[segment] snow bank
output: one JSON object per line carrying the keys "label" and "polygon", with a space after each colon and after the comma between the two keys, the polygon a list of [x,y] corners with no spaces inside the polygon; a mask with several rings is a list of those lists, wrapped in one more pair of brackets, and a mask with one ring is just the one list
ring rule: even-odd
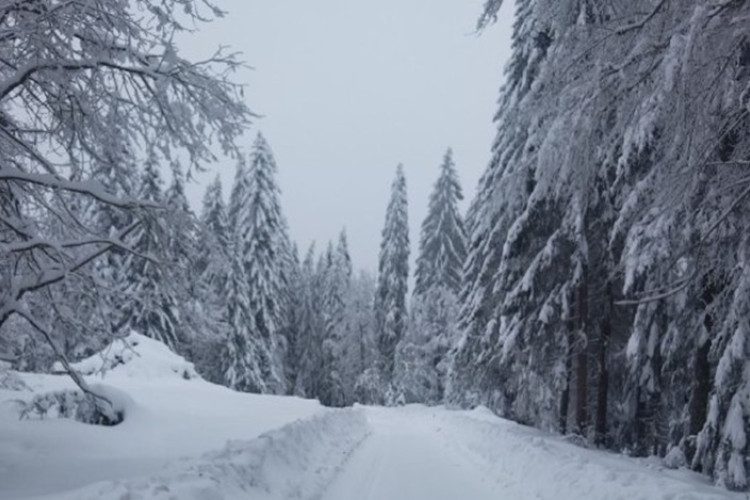
{"label": "snow bank", "polygon": [[92,400],[79,390],[57,390],[36,395],[28,402],[19,401],[21,410],[18,416],[22,419],[39,418],[72,418],[83,423],[103,425],[118,425],[136,407],[135,402],[125,393],[115,388],[99,384],[92,384],[89,388],[92,394],[101,396],[102,400]]}
{"label": "snow bank", "polygon": [[368,434],[369,427],[363,410],[359,409],[329,410],[307,420],[298,421],[249,441],[231,441],[221,451],[206,454],[197,459],[184,460],[174,465],[163,473],[149,478],[96,484],[68,494],[51,497],[60,500],[119,500],[125,498],[132,500],[158,499],[213,500],[251,498],[255,500],[299,498],[315,498],[320,496],[352,453]]}
{"label": "snow bank", "polygon": [[[0,499],[18,500],[74,490],[102,481],[122,481],[151,475],[171,467],[185,457],[196,457],[224,447],[229,440],[252,440],[264,433],[301,419],[307,419],[323,410],[318,402],[296,398],[241,393],[207,382],[196,375],[192,365],[160,343],[133,333],[124,340],[117,340],[102,352],[75,365],[92,388],[110,398],[125,415],[124,422],[112,427],[87,425],[68,418],[53,418],[58,412],[45,405],[35,418],[19,420],[19,411],[41,395],[54,395],[77,394],[79,390],[68,376],[9,372],[16,382],[10,387],[0,387]],[[16,387],[29,389],[19,392]]]}
{"label": "snow bank", "polygon": [[[133,332],[129,336],[115,340],[101,351],[88,358],[72,364],[73,368],[84,376],[94,376],[126,379],[159,380],[179,378],[189,380],[200,378],[192,364],[173,352],[164,344]],[[21,411],[21,418],[44,417],[74,418],[80,422],[109,425],[119,424],[136,405],[128,393],[119,388],[97,383],[90,384],[90,391],[101,396],[110,404],[99,404],[85,397],[79,389],[56,390],[36,395]],[[66,374],[62,364],[58,362],[53,365],[52,372],[60,374]]]}
{"label": "snow bank", "polygon": [[744,495],[730,492],[711,485],[706,477],[687,470],[669,470],[661,464],[591,449],[585,449],[566,442],[563,438],[488,415],[485,408],[468,412],[438,412],[443,422],[442,433],[454,446],[454,453],[473,463],[503,494],[505,498],[565,500],[596,499],[621,500],[708,500],[745,499]]}
{"label": "snow bank", "polygon": [[[199,378],[193,364],[171,351],[165,344],[133,332],[128,336],[121,339],[116,339],[100,352],[77,363],[72,364],[73,368],[85,375],[106,374],[111,373],[116,376],[154,379],[178,376],[186,380]],[[64,373],[64,368],[57,362],[53,367],[53,372]]]}

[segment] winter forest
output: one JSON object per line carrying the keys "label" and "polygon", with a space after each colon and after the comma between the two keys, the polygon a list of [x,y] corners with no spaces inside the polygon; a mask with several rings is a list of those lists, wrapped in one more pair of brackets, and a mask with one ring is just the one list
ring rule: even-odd
{"label": "winter forest", "polygon": [[[195,0],[0,1],[0,390],[21,392],[25,374],[57,374],[73,381],[69,389],[40,393],[19,406],[27,419],[55,412],[91,424],[116,425],[127,418],[112,395],[82,373],[80,363],[134,332],[159,342],[194,366],[195,376],[238,392],[314,399],[326,407],[440,405],[455,409],[488,408],[497,416],[559,436],[579,446],[637,457],[658,457],[666,468],[692,470],[727,490],[748,491],[750,435],[750,4],[741,0],[515,0],[511,58],[501,83],[487,165],[477,187],[460,184],[461,158],[446,146],[441,163],[424,159],[435,180],[419,234],[409,234],[409,180],[402,165],[384,165],[393,175],[389,199],[383,199],[378,268],[366,271],[351,259],[345,227],[337,239],[300,248],[291,236],[281,199],[277,160],[253,108],[252,92],[231,79],[243,62],[228,48],[201,62],[182,58],[173,39],[188,26],[225,14],[217,4]],[[219,176],[205,188],[201,210],[192,211],[184,190],[198,172],[211,172],[219,152],[233,159],[233,184],[223,186]],[[476,29],[491,31],[503,0],[486,0]]]}

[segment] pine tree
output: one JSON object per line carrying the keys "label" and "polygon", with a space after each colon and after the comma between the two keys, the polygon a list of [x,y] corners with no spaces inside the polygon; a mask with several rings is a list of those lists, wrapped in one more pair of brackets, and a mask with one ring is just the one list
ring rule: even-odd
{"label": "pine tree", "polygon": [[380,368],[384,384],[390,384],[392,379],[396,347],[404,335],[407,324],[407,312],[406,299],[409,271],[409,243],[406,182],[402,165],[399,165],[391,189],[391,197],[387,208],[385,225],[383,229],[379,260],[378,281],[375,303],[375,307],[378,349],[380,354]]}
{"label": "pine tree", "polygon": [[202,239],[201,255],[197,264],[197,271],[202,277],[202,281],[213,288],[213,292],[219,292],[223,287],[227,272],[230,247],[229,225],[227,211],[223,196],[221,182],[218,174],[214,181],[207,186],[203,200],[200,221],[206,233]]}
{"label": "pine tree", "polygon": [[288,298],[285,309],[284,317],[285,321],[280,333],[285,341],[285,355],[283,363],[285,376],[287,383],[287,394],[293,395],[295,390],[300,369],[301,356],[300,351],[304,342],[301,337],[304,330],[305,312],[305,283],[297,245],[291,244],[290,261],[287,267],[285,282],[288,290]]}
{"label": "pine tree", "polygon": [[[747,222],[748,192],[742,167],[750,153],[747,89],[750,84],[750,46],[742,33],[724,28],[749,18],[750,8],[740,2],[713,8],[703,3],[637,1],[616,6],[588,1],[552,4],[538,0],[518,1],[512,55],[501,97],[493,155],[468,214],[469,252],[462,295],[461,329],[450,386],[451,399],[466,404],[484,403],[508,417],[539,426],[576,432],[601,444],[630,449],[638,454],[679,455],[730,488],[746,488],[746,465],[739,459],[746,444],[749,412],[736,402],[746,397],[749,377],[743,367],[746,301],[734,292],[746,288]],[[482,24],[492,19],[500,2],[490,0]]]}
{"label": "pine tree", "polygon": [[466,236],[462,217],[458,208],[458,202],[464,198],[455,168],[452,150],[448,149],[445,155],[440,170],[440,174],[429,200],[428,214],[422,224],[420,240],[419,254],[416,261],[415,284],[414,295],[419,296],[434,288],[445,288],[453,293],[459,293],[462,271],[466,256]]}
{"label": "pine tree", "polygon": [[430,197],[427,216],[423,222],[417,263],[415,288],[412,298],[412,304],[408,331],[398,346],[396,369],[397,388],[405,402],[437,403],[443,399],[444,378],[447,367],[446,353],[455,342],[458,306],[457,295],[460,287],[463,266],[466,254],[465,234],[462,219],[458,209],[458,201],[463,198],[450,148],[445,154],[440,170],[440,174]]}
{"label": "pine tree", "polygon": [[232,265],[229,245],[230,239],[226,209],[220,180],[218,176],[208,185],[204,194],[200,217],[194,228],[195,235],[194,277],[192,295],[194,337],[191,341],[187,354],[202,377],[216,383],[224,382],[222,355],[226,346],[229,321],[227,302],[229,284],[228,280]]}
{"label": "pine tree", "polygon": [[286,389],[283,361],[285,348],[281,332],[284,323],[283,310],[287,292],[284,285],[284,275],[289,258],[288,238],[280,204],[280,193],[275,180],[277,167],[270,148],[263,136],[259,134],[253,146],[248,165],[239,164],[231,199],[229,213],[234,235],[233,250],[235,262],[230,280],[235,280],[230,317],[230,361],[226,371],[228,384],[236,389],[254,392],[284,393]]}
{"label": "pine tree", "polygon": [[295,289],[299,308],[299,325],[297,333],[297,339],[294,345],[293,355],[296,372],[293,394],[302,397],[315,397],[316,389],[316,381],[319,375],[322,352],[320,333],[323,329],[318,278],[315,267],[315,245],[311,244],[306,253],[300,268],[299,282]]}
{"label": "pine tree", "polygon": [[376,285],[376,279],[365,271],[360,271],[352,280],[351,292],[347,306],[348,330],[345,353],[345,380],[352,384],[348,389],[351,395],[349,400],[363,402],[377,401],[377,393],[371,389],[366,371],[378,363],[379,354],[377,348],[374,311],[374,301]]}
{"label": "pine tree", "polygon": [[[134,252],[125,258],[123,275],[127,277],[123,289],[123,316],[129,323],[130,328],[146,336],[163,342],[175,350],[181,340],[180,329],[180,316],[178,310],[178,302],[171,286],[172,282],[168,279],[170,260],[168,234],[163,225],[154,219],[146,219],[137,230],[134,239]],[[149,163],[142,174],[139,195],[142,199],[159,204],[164,204],[162,192],[162,180],[157,166]]]}

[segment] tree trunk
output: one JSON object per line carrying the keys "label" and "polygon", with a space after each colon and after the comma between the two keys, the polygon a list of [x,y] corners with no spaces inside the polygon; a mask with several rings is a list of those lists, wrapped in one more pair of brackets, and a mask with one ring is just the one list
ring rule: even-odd
{"label": "tree trunk", "polygon": [[606,445],[608,396],[609,380],[608,359],[607,354],[609,341],[611,337],[612,329],[612,311],[613,313],[612,300],[613,296],[611,283],[607,283],[607,305],[601,327],[601,336],[598,348],[598,374],[597,403],[595,429],[595,444],[601,446]]}
{"label": "tree trunk", "polygon": [[567,427],[570,403],[570,390],[572,383],[572,369],[573,345],[575,341],[574,328],[575,330],[574,322],[570,319],[567,323],[567,344],[565,364],[565,385],[561,396],[559,420],[560,432],[565,435],[568,431]]}
{"label": "tree trunk", "polygon": [[579,285],[576,304],[577,312],[578,329],[580,344],[577,355],[576,392],[576,431],[582,435],[586,434],[588,419],[588,378],[587,339],[588,293],[586,281],[584,277],[584,281]]}
{"label": "tree trunk", "polygon": [[705,423],[707,415],[707,409],[711,384],[711,368],[709,358],[709,354],[711,346],[711,341],[706,341],[697,351],[695,355],[695,377],[693,381],[692,391],[690,405],[690,422],[689,435],[696,435],[700,432]]}
{"label": "tree trunk", "polygon": [[[711,367],[709,357],[711,346],[710,340],[706,340],[697,350],[694,356],[694,377],[692,381],[691,394],[689,404],[689,423],[688,436],[696,436],[701,431],[706,421],[707,415],[707,409],[711,387]],[[695,446],[692,444],[686,447],[686,457],[690,463],[695,453]]]}

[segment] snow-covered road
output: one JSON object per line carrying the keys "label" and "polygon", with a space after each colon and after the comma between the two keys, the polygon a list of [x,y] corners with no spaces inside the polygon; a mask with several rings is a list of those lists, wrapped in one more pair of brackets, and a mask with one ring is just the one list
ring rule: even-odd
{"label": "snow-covered road", "polygon": [[437,418],[435,411],[414,408],[398,411],[370,407],[367,411],[372,433],[354,454],[321,500],[370,500],[401,499],[419,500],[423,499],[438,500],[472,499],[479,500],[498,498],[472,463],[456,451],[449,440],[445,439],[442,432],[443,422]]}
{"label": "snow-covered road", "polygon": [[562,438],[497,418],[486,409],[456,412],[440,408],[409,406],[398,408],[364,408],[371,433],[350,456],[325,492],[320,496],[320,500],[456,500],[460,499],[569,500],[710,500],[746,498],[740,494],[732,493],[709,485],[704,477],[685,470],[673,471],[664,469],[659,460],[634,459],[596,450],[588,450],[566,442]]}
{"label": "snow-covered road", "polygon": [[185,374],[194,368],[154,340],[133,338],[126,351],[108,350],[127,360],[109,371],[105,379],[90,374],[91,383],[103,381],[133,397],[124,422],[116,427],[91,426],[63,418],[18,420],[15,400],[26,400],[42,392],[71,388],[67,377],[18,373],[28,390],[0,390],[0,499],[71,500],[389,500],[746,500],[746,496],[709,485],[706,477],[684,470],[666,470],[660,459],[637,459],[576,446],[562,438],[499,418],[483,407],[465,412],[417,405],[393,408],[360,407],[331,410],[303,399],[237,393]]}

